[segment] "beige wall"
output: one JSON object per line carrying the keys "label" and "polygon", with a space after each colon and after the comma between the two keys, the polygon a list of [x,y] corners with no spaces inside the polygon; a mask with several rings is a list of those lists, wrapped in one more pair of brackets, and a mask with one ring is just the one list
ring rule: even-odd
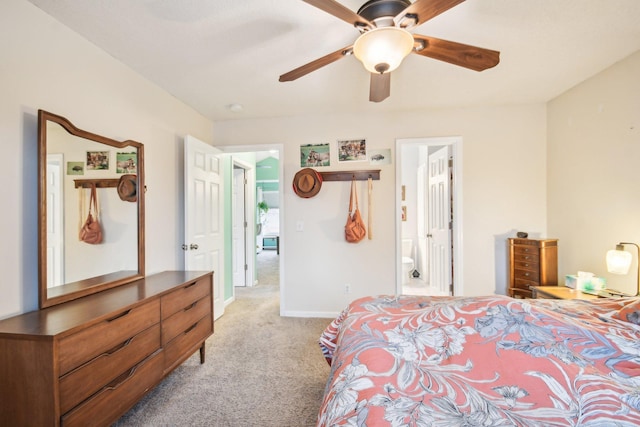
{"label": "beige wall", "polygon": [[[342,238],[349,187],[343,183],[326,183],[318,197],[303,200],[294,195],[289,185],[299,166],[299,144],[334,142],[343,138],[366,138],[370,149],[391,148],[395,157],[395,142],[398,138],[460,136],[463,140],[463,278],[464,295],[504,293],[506,265],[505,238],[522,229],[534,235],[545,235],[547,226],[546,147],[546,105],[507,106],[399,113],[286,118],[216,123],[212,137],[210,122],[23,0],[7,0],[0,3],[0,37],[11,42],[2,44],[0,74],[0,134],[6,159],[2,172],[4,210],[1,228],[3,280],[0,286],[0,318],[31,309],[37,306],[36,161],[36,110],[43,109],[66,116],[79,127],[117,139],[133,138],[145,143],[147,188],[147,273],[182,267],[181,239],[182,235],[182,137],[188,133],[217,145],[248,145],[276,143],[284,144],[284,208],[286,225],[283,231],[283,254],[285,261],[283,312],[294,315],[329,315],[341,310],[350,299],[363,295],[395,292],[395,190],[395,162],[382,168],[382,180],[375,183],[374,240],[350,246]],[[305,221],[304,232],[295,232],[295,222]],[[352,294],[344,295],[344,283],[351,283]],[[359,192],[365,204],[363,184]]]}
{"label": "beige wall", "polygon": [[[629,293],[635,293],[636,273],[634,268],[628,276],[614,276],[606,273],[605,254],[619,241],[640,242],[640,78],[640,51],[636,53],[563,94],[548,104],[548,216],[549,232],[559,238],[559,271],[562,277],[566,274],[575,274],[578,270],[589,271],[606,278],[611,287]],[[629,249],[636,260],[635,248]]]}
{"label": "beige wall", "polygon": [[26,1],[20,0],[3,0],[0,4],[0,97],[0,138],[4,160],[1,170],[3,212],[0,227],[1,244],[0,318],[37,308],[37,110],[42,109],[64,116],[80,128],[116,139],[135,139],[145,144],[147,194],[146,238],[147,273],[183,268],[182,253],[179,249],[182,233],[182,139],[188,133],[211,143],[211,122],[121,64]]}
{"label": "beige wall", "polygon": [[[395,204],[395,142],[397,138],[459,136],[463,138],[463,286],[465,295],[479,295],[505,292],[506,252],[504,248],[506,236],[522,229],[538,235],[546,233],[546,110],[544,105],[529,105],[399,113],[304,117],[221,122],[214,125],[214,145],[245,145],[282,143],[285,148],[281,163],[284,168],[284,196],[285,228],[281,231],[282,255],[285,259],[283,312],[294,315],[323,315],[338,312],[350,299],[370,294],[394,294],[396,273],[395,230],[396,213]],[[331,143],[334,150],[336,139],[366,138],[369,149],[392,148],[393,164],[382,166],[381,179],[374,184],[374,238],[355,245],[346,243],[343,234],[349,191],[349,183],[326,182],[316,197],[307,200],[296,197],[291,188],[291,181],[299,168],[299,145],[310,143]],[[365,183],[358,187],[366,219]],[[303,233],[295,230],[297,220],[306,224]],[[345,296],[343,286],[351,283],[352,293]],[[368,168],[367,164],[356,164],[350,168]],[[345,168],[337,165],[325,170]]]}

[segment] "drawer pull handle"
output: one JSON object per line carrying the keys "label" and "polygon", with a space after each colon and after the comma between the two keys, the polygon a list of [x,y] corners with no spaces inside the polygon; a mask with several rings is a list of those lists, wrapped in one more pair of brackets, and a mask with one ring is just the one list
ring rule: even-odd
{"label": "drawer pull handle", "polygon": [[136,371],[137,367],[137,366],[132,367],[129,371],[124,373],[118,377],[114,379],[111,383],[107,384],[104,388],[104,390],[114,390],[116,389],[134,375]]}
{"label": "drawer pull handle", "polygon": [[129,314],[131,310],[129,309],[117,315],[112,318],[106,320],[107,322],[111,322],[123,317]]}
{"label": "drawer pull handle", "polygon": [[122,343],[105,352],[104,354],[110,356],[114,354],[120,350],[128,346],[133,340],[133,336]]}
{"label": "drawer pull handle", "polygon": [[529,273],[525,273],[524,276],[528,277],[530,274]]}
{"label": "drawer pull handle", "polygon": [[525,267],[529,267],[529,264],[527,263],[524,264]]}
{"label": "drawer pull handle", "polygon": [[190,305],[191,306],[186,307],[183,311],[185,312],[190,310],[196,306],[198,302],[198,301],[195,302]]}
{"label": "drawer pull handle", "polygon": [[185,286],[184,289],[187,289],[195,285],[196,285],[197,281],[195,282],[193,282]]}
{"label": "drawer pull handle", "polygon": [[184,332],[185,335],[192,331],[198,324],[198,322],[197,322],[191,326],[186,330]]}

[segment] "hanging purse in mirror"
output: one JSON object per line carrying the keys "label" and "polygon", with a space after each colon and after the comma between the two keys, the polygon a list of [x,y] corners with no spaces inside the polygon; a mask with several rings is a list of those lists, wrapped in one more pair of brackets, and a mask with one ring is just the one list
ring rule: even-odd
{"label": "hanging purse in mirror", "polygon": [[99,222],[98,215],[97,190],[95,185],[92,184],[89,205],[89,209],[87,217],[79,232],[79,239],[84,242],[90,244],[98,244],[102,242],[102,230]]}

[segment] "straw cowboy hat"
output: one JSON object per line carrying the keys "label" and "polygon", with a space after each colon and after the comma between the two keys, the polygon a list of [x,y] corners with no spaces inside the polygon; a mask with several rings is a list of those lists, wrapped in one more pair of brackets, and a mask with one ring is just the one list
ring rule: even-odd
{"label": "straw cowboy hat", "polygon": [[125,174],[120,177],[117,187],[117,191],[120,198],[124,201],[133,202],[137,202],[137,176],[134,174]]}
{"label": "straw cowboy hat", "polygon": [[299,197],[306,198],[310,198],[316,195],[320,191],[322,184],[322,177],[318,172],[310,168],[304,168],[296,173],[293,180],[293,190]]}

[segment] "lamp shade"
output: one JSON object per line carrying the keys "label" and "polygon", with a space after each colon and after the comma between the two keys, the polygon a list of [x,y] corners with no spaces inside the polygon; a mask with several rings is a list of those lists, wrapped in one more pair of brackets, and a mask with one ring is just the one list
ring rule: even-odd
{"label": "lamp shade", "polygon": [[632,260],[632,256],[630,252],[618,249],[610,250],[606,254],[607,269],[610,273],[623,275],[628,273]]}
{"label": "lamp shade", "polygon": [[410,53],[413,48],[414,42],[413,36],[407,31],[403,29],[395,27],[381,27],[363,33],[355,42],[353,46],[353,52],[357,59],[361,61],[366,69],[373,73],[387,73],[392,71],[398,67],[406,56]]}

